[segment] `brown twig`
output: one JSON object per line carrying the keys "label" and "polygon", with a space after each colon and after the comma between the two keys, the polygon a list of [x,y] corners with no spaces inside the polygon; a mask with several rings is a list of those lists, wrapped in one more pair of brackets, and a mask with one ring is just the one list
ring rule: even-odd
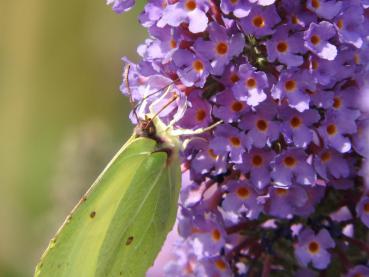
{"label": "brown twig", "polygon": [[349,243],[356,246],[369,255],[369,245],[364,242],[360,240],[355,239],[347,236],[344,236],[343,239]]}
{"label": "brown twig", "polygon": [[247,228],[251,228],[255,226],[255,222],[250,221],[246,221],[226,228],[227,235],[228,234],[232,234],[240,231]]}
{"label": "brown twig", "polygon": [[337,246],[333,251],[335,252],[342,264],[345,269],[345,271],[348,271],[352,266],[352,265],[346,254]]}
{"label": "brown twig", "polygon": [[265,257],[265,260],[263,264],[263,268],[261,277],[270,277],[271,269],[271,256],[267,254]]}
{"label": "brown twig", "polygon": [[[226,258],[228,259],[232,259],[233,256],[238,253],[243,249],[247,247],[249,245],[254,241],[254,238],[247,238],[243,240],[236,246],[230,251],[227,253]],[[249,257],[250,259],[252,258],[250,257]]]}

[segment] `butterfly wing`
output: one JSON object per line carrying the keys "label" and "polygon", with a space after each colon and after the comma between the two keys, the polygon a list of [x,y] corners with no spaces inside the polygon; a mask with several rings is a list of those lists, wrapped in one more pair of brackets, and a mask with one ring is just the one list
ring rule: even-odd
{"label": "butterfly wing", "polygon": [[129,141],[110,163],[72,212],[49,245],[36,269],[35,276],[144,276],[146,271],[153,263],[168,233],[173,227],[176,215],[178,197],[180,185],[180,166],[177,160],[169,162],[167,153],[163,151],[157,151],[157,142],[147,138],[137,138]]}

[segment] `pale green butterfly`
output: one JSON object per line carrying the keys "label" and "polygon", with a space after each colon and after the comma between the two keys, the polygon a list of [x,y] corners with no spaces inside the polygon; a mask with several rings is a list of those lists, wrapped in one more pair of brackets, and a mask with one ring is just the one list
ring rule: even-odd
{"label": "pale green butterfly", "polygon": [[198,134],[208,131],[222,122],[218,122],[208,128],[195,130],[174,130],[169,126],[165,126],[154,113],[145,120],[140,122],[133,135],[123,146],[72,211],[49,245],[36,268],[35,276],[69,277],[110,276],[144,276],[146,271],[153,263],[175,221],[177,210],[179,192],[181,184],[181,172],[178,151],[181,146],[177,136]]}

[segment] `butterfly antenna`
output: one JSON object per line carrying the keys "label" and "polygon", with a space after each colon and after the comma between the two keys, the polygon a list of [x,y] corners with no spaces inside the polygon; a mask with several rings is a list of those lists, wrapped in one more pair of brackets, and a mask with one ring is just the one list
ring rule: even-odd
{"label": "butterfly antenna", "polygon": [[[137,108],[147,99],[152,96],[160,92],[165,89],[166,90],[165,92],[158,100],[151,104],[152,105],[157,102],[159,102],[168,94],[171,87],[173,85],[178,81],[181,79],[178,77],[165,86],[147,95],[138,101],[137,104],[132,107],[133,110],[136,117],[139,122],[138,117],[138,116],[136,112]],[[164,110],[172,103],[178,98],[178,94],[174,94],[162,108],[157,112],[155,114],[151,119],[149,119],[147,126],[150,126],[151,122]],[[130,68],[130,64],[127,64],[125,70],[125,81],[130,97],[130,101],[132,105],[133,102],[132,95],[129,84],[128,76]],[[171,122],[171,126],[175,124],[175,122]],[[188,72],[191,71],[190,67],[188,71]]]}
{"label": "butterfly antenna", "polygon": [[139,101],[135,106],[136,109],[139,105],[141,105],[143,101],[144,101],[152,96],[153,96],[165,89],[166,90],[178,81],[179,81],[179,78],[177,78],[165,86],[147,95],[140,100]]}
{"label": "butterfly antenna", "polygon": [[160,110],[156,112],[154,116],[150,119],[149,123],[150,123],[163,111],[178,98],[178,95],[176,94],[175,93],[161,109],[160,107]]}
{"label": "butterfly antenna", "polygon": [[172,136],[187,136],[191,135],[191,136],[195,135],[199,135],[209,131],[215,128],[219,125],[225,122],[222,120],[220,120],[205,128],[199,128],[194,130],[190,129],[180,129],[172,130],[171,133]]}
{"label": "butterfly antenna", "polygon": [[127,63],[124,70],[124,80],[125,86],[126,86],[128,91],[130,104],[133,112],[135,116],[137,121],[139,121],[139,119],[136,111],[137,107],[137,105],[134,105],[134,103],[131,89],[130,88],[129,78],[129,74],[131,66],[131,64]]}
{"label": "butterfly antenna", "polygon": [[[181,79],[178,77],[175,79],[171,81],[173,82],[171,82],[165,86],[145,96],[145,97],[138,101],[134,108],[137,109],[138,106],[142,104],[142,102],[151,97],[152,96],[153,96],[165,89],[166,90],[173,85],[178,81]],[[193,69],[189,68],[186,72],[187,73],[191,71]]]}

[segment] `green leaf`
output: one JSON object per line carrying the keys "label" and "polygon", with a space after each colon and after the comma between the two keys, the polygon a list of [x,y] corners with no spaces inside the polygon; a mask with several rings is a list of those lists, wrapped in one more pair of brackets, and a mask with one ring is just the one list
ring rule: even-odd
{"label": "green leaf", "polygon": [[166,151],[161,151],[158,144],[154,139],[142,138],[131,138],[110,163],[72,212],[49,245],[36,269],[35,276],[79,276],[144,276],[146,271],[153,263],[175,221],[181,176],[179,161],[171,157],[170,162]]}

